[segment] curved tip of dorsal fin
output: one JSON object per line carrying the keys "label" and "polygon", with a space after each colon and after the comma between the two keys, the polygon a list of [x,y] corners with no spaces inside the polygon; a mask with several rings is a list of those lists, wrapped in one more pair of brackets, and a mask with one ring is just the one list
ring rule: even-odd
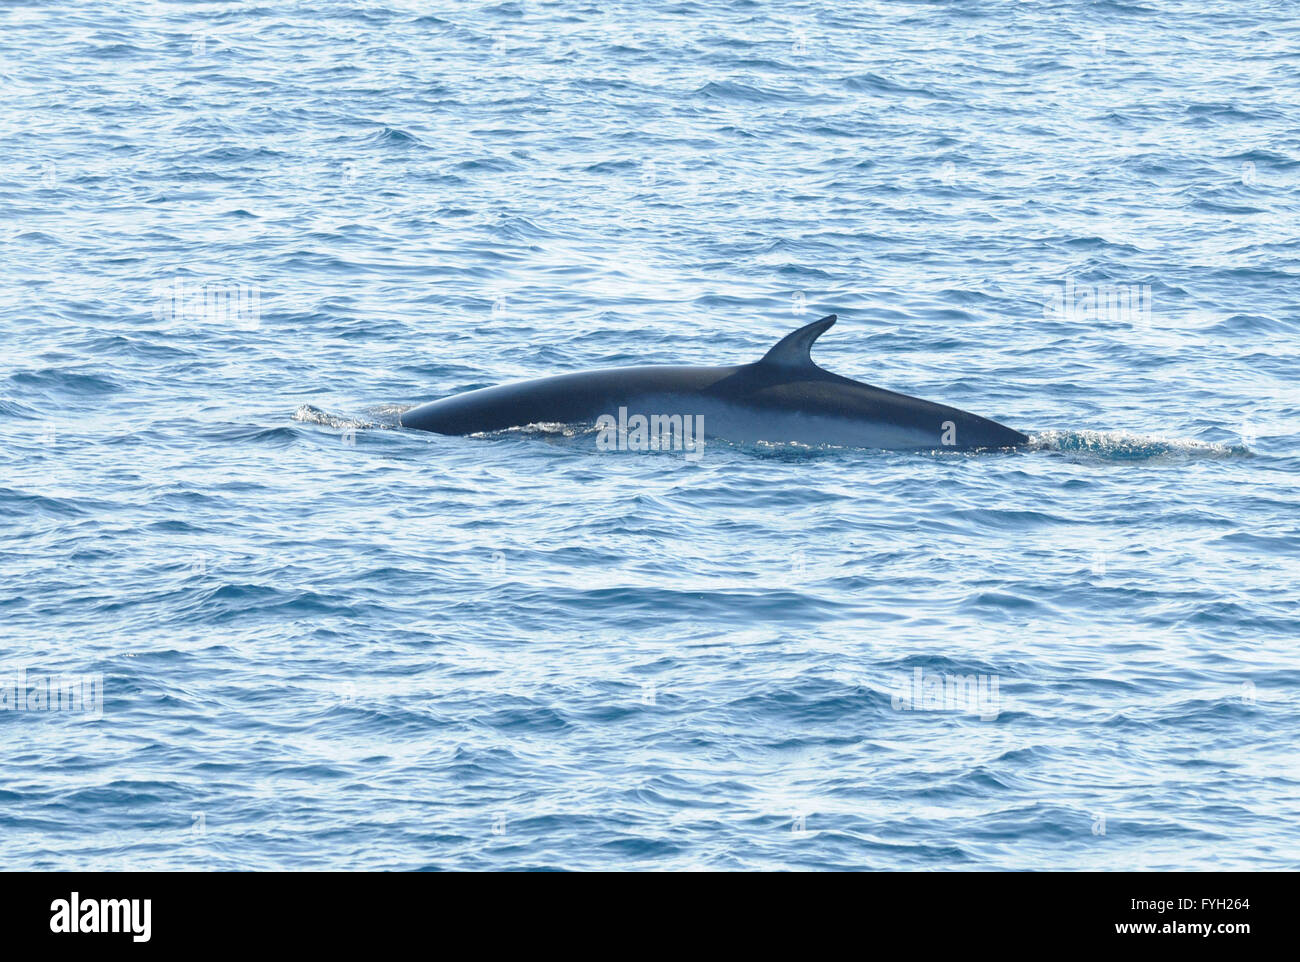
{"label": "curved tip of dorsal fin", "polygon": [[836,314],[830,314],[787,335],[768,351],[759,363],[768,363],[791,367],[811,365],[810,350],[815,340],[838,320]]}

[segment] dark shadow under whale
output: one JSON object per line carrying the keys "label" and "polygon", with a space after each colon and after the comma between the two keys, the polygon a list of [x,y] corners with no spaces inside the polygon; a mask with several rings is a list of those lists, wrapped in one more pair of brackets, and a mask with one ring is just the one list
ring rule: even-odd
{"label": "dark shadow under whale", "polygon": [[811,344],[837,320],[831,314],[784,337],[758,362],[732,366],[641,366],[572,373],[501,385],[442,398],[405,411],[399,418],[402,426],[444,434],[466,435],[544,423],[594,423],[624,415],[699,417],[707,437],[739,442],[759,441],[846,445],[897,450],[1007,448],[1027,444],[1028,436],[991,420],[951,407],[888,391],[825,371],[810,359]]}

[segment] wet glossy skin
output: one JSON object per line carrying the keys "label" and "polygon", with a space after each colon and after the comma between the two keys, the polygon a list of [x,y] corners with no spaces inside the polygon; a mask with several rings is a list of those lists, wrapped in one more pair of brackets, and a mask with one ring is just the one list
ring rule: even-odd
{"label": "wet glossy skin", "polygon": [[814,364],[807,353],[813,341],[835,321],[833,314],[786,337],[760,362],[726,367],[646,366],[579,372],[496,386],[436,400],[403,413],[402,426],[446,434],[474,434],[539,423],[590,423],[625,406],[632,413],[704,414],[707,435],[735,440],[843,444],[892,448],[995,448],[1020,446],[1029,440],[1024,434],[968,412],[874,387],[825,371]]}

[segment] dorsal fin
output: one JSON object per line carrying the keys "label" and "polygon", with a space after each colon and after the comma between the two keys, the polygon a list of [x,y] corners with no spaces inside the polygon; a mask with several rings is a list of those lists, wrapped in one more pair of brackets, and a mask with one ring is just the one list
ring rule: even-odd
{"label": "dorsal fin", "polygon": [[772,364],[788,367],[800,367],[814,364],[809,354],[815,340],[836,322],[838,316],[830,314],[787,335],[768,351],[759,363]]}

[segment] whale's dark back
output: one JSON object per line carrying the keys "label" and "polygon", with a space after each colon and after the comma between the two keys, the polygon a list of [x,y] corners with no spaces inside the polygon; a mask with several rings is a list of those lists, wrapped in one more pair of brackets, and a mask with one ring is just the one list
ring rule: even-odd
{"label": "whale's dark back", "polygon": [[[430,402],[400,415],[403,426],[446,434],[462,435],[494,431],[536,423],[593,423],[603,415],[615,416],[619,408],[654,402],[673,403],[673,413],[690,413],[692,401],[741,408],[774,431],[798,431],[800,424],[835,423],[846,429],[841,433],[858,443],[853,425],[862,425],[861,438],[884,437],[901,447],[1013,447],[1029,441],[1025,434],[959,409],[882,389],[825,371],[810,360],[810,349],[816,338],[836,322],[831,314],[784,337],[758,362],[730,367],[644,366],[571,373],[476,390]],[[803,440],[794,435],[763,438],[774,442]],[[888,430],[867,430],[869,425]]]}
{"label": "whale's dark back", "polygon": [[446,434],[471,434],[522,426],[531,423],[570,423],[593,422],[603,414],[616,414],[618,408],[650,396],[700,395],[736,371],[736,367],[643,366],[572,373],[490,387],[440,399],[401,414],[401,425]]}
{"label": "whale's dark back", "polygon": [[[444,398],[405,412],[400,419],[403,426],[446,434],[462,435],[501,430],[533,423],[593,423],[602,415],[616,415],[619,407],[634,407],[648,398],[681,399],[675,411],[690,414],[690,400],[724,402],[754,411],[757,416],[788,414],[887,425],[913,433],[920,447],[1008,447],[1026,443],[1025,435],[997,423],[959,409],[892,392],[835,375],[815,367],[809,370],[783,370],[761,363],[729,367],[647,366],[580,372],[486,388]],[[774,441],[800,439],[773,437]]]}

